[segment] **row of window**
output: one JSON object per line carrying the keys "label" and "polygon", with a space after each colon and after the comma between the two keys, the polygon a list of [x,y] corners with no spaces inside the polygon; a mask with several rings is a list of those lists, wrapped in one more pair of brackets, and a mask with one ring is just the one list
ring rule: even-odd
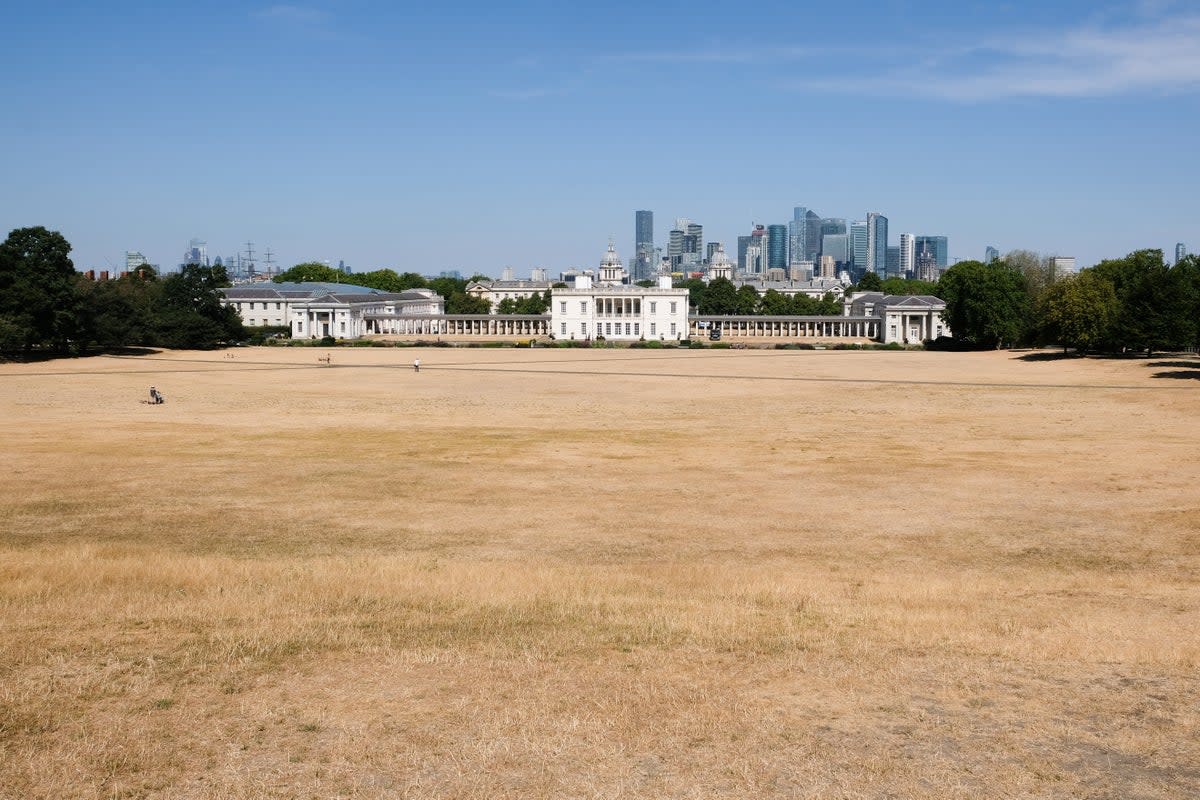
{"label": "row of window", "polygon": [[[255,310],[256,306],[255,301],[249,301],[249,310]],[[274,302],[274,307],[277,311],[282,308],[282,302]],[[262,310],[268,310],[270,307],[269,303],[263,301],[262,306]]]}
{"label": "row of window", "polygon": [[[622,336],[622,323],[607,323],[598,323],[596,329],[597,335],[610,336]],[[640,323],[624,323],[624,336],[641,336]],[[652,337],[658,335],[656,323],[650,323],[648,334]],[[580,332],[584,337],[588,336],[588,323],[584,322],[580,324]],[[670,323],[670,337],[675,338],[678,333],[676,323]],[[560,333],[564,336],[568,335],[568,326],[564,321],[560,326]]]}
{"label": "row of window", "polygon": [[[656,308],[657,304],[656,301],[649,301],[649,313],[653,314],[657,313]],[[588,305],[587,301],[580,301],[580,313],[586,314]],[[568,301],[560,301],[560,309],[561,313],[567,313]],[[669,304],[671,314],[677,313],[677,302],[672,300]],[[635,301],[633,313],[638,313],[639,309]],[[622,311],[618,308],[617,315]]]}

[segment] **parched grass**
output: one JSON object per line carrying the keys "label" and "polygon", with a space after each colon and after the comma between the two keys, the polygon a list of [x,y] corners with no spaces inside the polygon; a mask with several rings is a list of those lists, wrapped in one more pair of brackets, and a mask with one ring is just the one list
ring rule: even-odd
{"label": "parched grass", "polygon": [[[288,372],[206,365],[155,377],[173,403],[154,410],[120,403],[124,374],[9,376],[0,385],[0,428],[11,467],[0,494],[0,797],[1041,797],[1074,796],[1172,798],[1200,795],[1200,639],[1200,535],[1196,526],[1194,400],[1176,387],[1159,393],[1134,363],[1013,364],[1000,354],[904,354],[768,353],[436,352],[420,375],[387,368],[391,352],[356,348],[338,369],[296,370],[288,350],[239,351],[239,357],[287,362]],[[794,376],[921,378],[922,386],[794,383]],[[78,415],[66,391],[98,397],[90,414]],[[696,403],[687,370],[710,374]],[[929,384],[940,377],[960,385],[967,370],[981,388]],[[1127,383],[1141,393],[1092,387]]]}

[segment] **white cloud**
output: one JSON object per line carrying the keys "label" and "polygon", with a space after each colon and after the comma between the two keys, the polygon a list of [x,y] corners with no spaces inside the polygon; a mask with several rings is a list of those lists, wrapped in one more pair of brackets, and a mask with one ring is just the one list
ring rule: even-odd
{"label": "white cloud", "polygon": [[795,83],[796,88],[880,91],[937,97],[953,101],[972,102],[1018,97],[1091,97],[1138,93],[1173,93],[1200,90],[1200,17],[1181,17],[1149,24],[1120,27],[1074,29],[1057,34],[1017,35],[993,39],[927,59],[918,65],[882,67],[871,81],[838,82],[825,78]]}

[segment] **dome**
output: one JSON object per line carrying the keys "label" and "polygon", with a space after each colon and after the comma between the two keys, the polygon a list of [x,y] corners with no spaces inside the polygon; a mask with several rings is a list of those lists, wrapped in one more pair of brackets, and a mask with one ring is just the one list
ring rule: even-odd
{"label": "dome", "polygon": [[605,254],[601,262],[601,267],[621,267],[622,263],[618,255],[615,251],[613,242],[610,240]]}

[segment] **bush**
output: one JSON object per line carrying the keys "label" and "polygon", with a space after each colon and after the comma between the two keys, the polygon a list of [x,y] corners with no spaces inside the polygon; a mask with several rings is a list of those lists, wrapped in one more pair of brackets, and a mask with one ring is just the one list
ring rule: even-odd
{"label": "bush", "polygon": [[333,336],[325,336],[321,339],[320,339],[317,346],[325,347],[336,346],[338,342]]}

